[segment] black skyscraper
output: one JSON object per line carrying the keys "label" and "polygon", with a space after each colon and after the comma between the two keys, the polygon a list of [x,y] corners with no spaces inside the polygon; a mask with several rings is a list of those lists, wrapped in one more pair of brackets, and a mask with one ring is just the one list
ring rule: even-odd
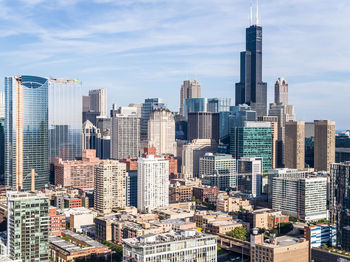
{"label": "black skyscraper", "polygon": [[250,105],[252,109],[256,111],[258,116],[263,116],[267,114],[267,84],[262,81],[262,27],[258,25],[253,25],[246,29],[246,51],[241,52],[240,61],[240,82],[236,83],[235,96],[235,105],[246,104]]}

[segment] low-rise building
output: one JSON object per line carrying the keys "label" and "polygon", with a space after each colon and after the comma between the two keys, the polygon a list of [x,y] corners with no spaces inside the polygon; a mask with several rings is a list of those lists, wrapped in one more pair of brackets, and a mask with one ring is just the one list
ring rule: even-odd
{"label": "low-rise building", "polygon": [[251,236],[251,248],[250,252],[251,258],[250,262],[305,262],[309,261],[309,245],[308,241],[303,238],[296,238],[287,236],[283,236],[268,240],[264,241],[264,234],[256,234]]}
{"label": "low-rise building", "polygon": [[213,236],[206,235],[194,230],[190,230],[188,231],[180,231],[157,235],[152,234],[145,236],[136,238],[126,239],[123,240],[123,261],[130,262],[163,261],[186,261],[217,262],[217,249],[216,238]]}
{"label": "low-rise building", "polygon": [[249,230],[249,223],[243,222],[245,221],[240,220],[236,219],[238,220],[219,221],[217,221],[209,222],[207,227],[206,230],[206,231],[211,233],[212,234],[225,234],[232,231],[236,228],[239,227],[243,227]]}
{"label": "low-rise building", "polygon": [[281,211],[269,209],[265,208],[267,209],[262,209],[254,210],[252,213],[252,218],[253,222],[252,227],[254,228],[275,229],[278,227],[279,223],[288,223],[289,221],[289,216],[287,215],[283,215]]}
{"label": "low-rise building", "polygon": [[158,215],[160,219],[183,219],[193,217],[194,213],[194,210],[182,208],[177,208],[169,206],[169,207],[158,208],[153,210],[154,213]]}
{"label": "low-rise building", "polygon": [[49,232],[53,235],[60,236],[62,231],[64,231],[66,228],[66,218],[65,214],[58,214],[57,211],[56,207],[50,207],[49,210]]}
{"label": "low-rise building", "polygon": [[336,226],[332,225],[322,224],[324,225],[315,225],[305,226],[304,230],[304,234],[305,238],[309,241],[310,247],[311,248],[317,247],[321,247],[324,245],[336,247]]}
{"label": "low-rise building", "polygon": [[87,259],[92,257],[92,256],[96,258],[101,257],[107,258],[111,256],[112,250],[98,242],[86,236],[75,233],[67,230],[62,232],[62,238],[55,236],[49,236],[49,245],[51,261],[58,262],[63,262],[74,261],[75,259],[82,258]]}
{"label": "low-rise building", "polygon": [[230,212],[237,212],[241,210],[253,211],[253,205],[251,205],[251,203],[248,199],[244,199],[241,197],[233,197],[229,196],[226,192],[222,193],[220,192],[217,197],[216,204],[216,209],[217,211]]}
{"label": "low-rise building", "polygon": [[169,189],[169,202],[174,202],[191,201],[193,196],[193,192],[192,187],[183,185],[179,184],[181,183],[178,183],[174,184],[170,184]]}
{"label": "low-rise building", "polygon": [[63,198],[64,204],[64,208],[75,208],[82,207],[82,199],[80,198],[69,197],[65,197]]}
{"label": "low-rise building", "polygon": [[198,198],[201,202],[205,202],[208,201],[209,196],[212,195],[216,196],[218,193],[218,189],[217,187],[203,186],[201,187],[193,187],[193,195],[197,200]]}

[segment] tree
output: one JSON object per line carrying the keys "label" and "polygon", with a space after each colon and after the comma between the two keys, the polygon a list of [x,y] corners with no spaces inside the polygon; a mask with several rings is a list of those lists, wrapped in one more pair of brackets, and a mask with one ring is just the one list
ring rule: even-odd
{"label": "tree", "polygon": [[244,240],[248,239],[247,238],[247,230],[243,227],[237,227],[232,231],[228,232],[227,235],[237,239]]}
{"label": "tree", "polygon": [[291,231],[293,230],[293,224],[291,223],[287,223],[281,222],[279,226],[280,228],[280,234],[286,234]]}

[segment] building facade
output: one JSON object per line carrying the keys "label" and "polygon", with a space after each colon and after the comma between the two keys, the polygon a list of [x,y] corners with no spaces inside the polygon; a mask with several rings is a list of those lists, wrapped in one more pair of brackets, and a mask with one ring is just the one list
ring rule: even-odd
{"label": "building facade", "polygon": [[336,126],[335,122],[327,120],[315,120],[314,123],[315,128],[314,147],[314,166],[315,170],[320,171],[330,171],[330,164],[335,162],[335,132]]}
{"label": "building facade", "polygon": [[141,211],[145,211],[160,207],[169,206],[169,162],[163,158],[156,158],[152,155],[148,155],[144,158],[139,158],[138,163],[138,177],[137,186],[138,190],[137,203],[137,208]]}
{"label": "building facade", "polygon": [[8,227],[7,231],[8,235],[8,240],[7,244],[9,258],[15,260],[19,259],[22,261],[26,261],[49,262],[49,243],[48,239],[49,231],[49,216],[48,212],[49,206],[49,200],[45,195],[38,193],[39,194],[33,193],[12,191],[7,193],[8,217]]}
{"label": "building facade", "polygon": [[188,140],[201,139],[212,139],[217,141],[218,143],[219,139],[219,113],[203,112],[199,112],[195,113],[189,113],[188,115],[187,136]]}
{"label": "building facade", "polygon": [[238,190],[243,193],[248,194],[255,198],[260,196],[262,192],[262,159],[255,157],[241,157],[237,162],[237,182]]}
{"label": "building facade", "polygon": [[162,99],[158,98],[147,98],[149,99],[145,99],[144,103],[142,104],[141,111],[140,130],[140,137],[141,141],[144,141],[148,139],[148,122],[150,118],[151,113],[156,109],[166,109],[166,105],[164,104]]}
{"label": "building facade", "polygon": [[111,213],[113,208],[121,208],[125,207],[127,202],[126,187],[127,175],[126,168],[126,164],[118,161],[112,160],[102,160],[95,168],[95,184],[94,188],[95,192],[94,199],[94,207],[98,212],[103,213]]}
{"label": "building facade", "polygon": [[105,89],[99,89],[95,90],[90,90],[89,93],[89,110],[94,111],[92,112],[97,112],[99,117],[103,118],[107,118],[107,90]]}
{"label": "building facade", "polygon": [[181,116],[185,116],[184,111],[185,104],[185,100],[191,98],[201,98],[201,87],[198,81],[197,80],[189,81],[191,80],[186,80],[187,81],[184,81],[182,87],[181,85],[180,98],[180,112],[179,112]]}
{"label": "building facade", "polygon": [[288,121],[285,126],[285,139],[284,158],[285,168],[305,169],[305,122],[299,121]]}

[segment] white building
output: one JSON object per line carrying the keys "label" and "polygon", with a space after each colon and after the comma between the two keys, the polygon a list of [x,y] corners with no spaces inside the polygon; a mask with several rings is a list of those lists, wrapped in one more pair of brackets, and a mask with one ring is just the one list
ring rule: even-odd
{"label": "white building", "polygon": [[162,261],[186,261],[209,262],[217,262],[217,248],[216,237],[211,235],[209,236],[194,230],[189,230],[187,231],[179,231],[156,235],[152,234],[136,238],[124,239],[123,242],[123,261],[130,262]]}
{"label": "white building", "polygon": [[280,210],[285,214],[295,217],[304,221],[317,221],[321,219],[328,219],[327,202],[327,177],[319,177],[310,175],[309,177],[303,178],[273,177],[272,182],[272,208],[275,209]]}
{"label": "white building", "polygon": [[167,109],[156,109],[151,113],[150,118],[148,122],[148,141],[150,147],[155,147],[157,150],[157,154],[161,155],[164,154],[176,155],[175,127],[175,120],[173,114]]}
{"label": "white building", "polygon": [[167,206],[169,205],[169,162],[163,158],[156,158],[152,155],[147,155],[146,158],[138,158],[138,167],[137,186],[138,190],[137,195],[137,206],[140,211],[147,211],[155,208]]}
{"label": "white building", "polygon": [[126,164],[118,161],[112,160],[102,160],[95,168],[95,191],[94,202],[94,206],[96,210],[102,213],[111,213],[113,208],[122,208],[126,206],[126,178],[127,180]]}
{"label": "white building", "polygon": [[[112,116],[111,149],[111,155],[113,159],[135,158],[138,157],[139,152],[140,140],[140,118],[137,116],[135,107],[126,107],[118,109],[120,111],[114,111]],[[135,111],[130,112],[129,108]],[[118,113],[122,111],[124,113]]]}

